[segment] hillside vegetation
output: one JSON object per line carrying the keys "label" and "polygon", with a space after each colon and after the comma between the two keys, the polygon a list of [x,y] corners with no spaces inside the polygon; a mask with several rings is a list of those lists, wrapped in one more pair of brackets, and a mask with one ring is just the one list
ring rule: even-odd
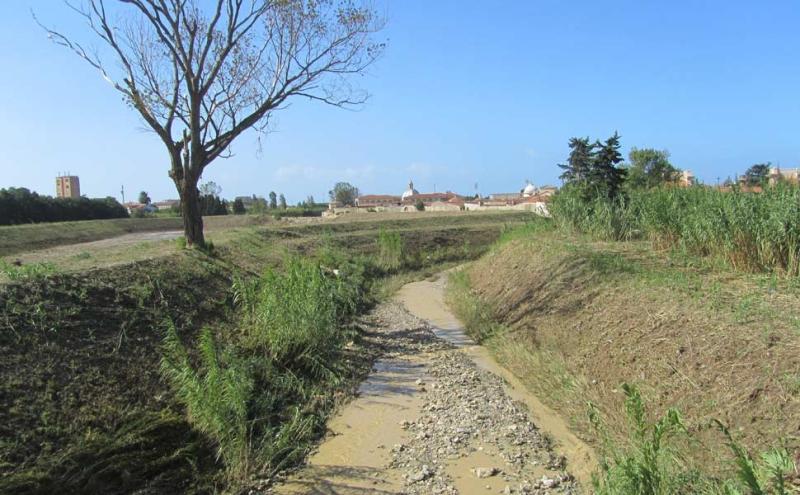
{"label": "hillside vegetation", "polygon": [[474,337],[491,348],[498,360],[521,378],[542,399],[569,419],[576,430],[606,453],[606,471],[597,479],[599,493],[786,493],[776,480],[789,487],[795,474],[792,457],[800,447],[797,426],[800,422],[800,284],[797,275],[797,187],[770,188],[766,194],[726,193],[701,188],[641,191],[620,202],[597,199],[584,203],[573,190],[558,194],[553,203],[554,221],[538,221],[506,233],[490,252],[451,279],[450,300]]}
{"label": "hillside vegetation", "polygon": [[[499,235],[504,224],[522,221],[521,214],[451,218],[434,217],[370,223],[297,226],[291,229],[249,228],[207,251],[181,250],[171,241],[172,255],[84,272],[32,272],[0,287],[0,429],[0,493],[209,493],[240,490],[257,478],[266,484],[276,474],[302,459],[324,430],[325,419],[368,372],[377,350],[362,339],[356,316],[401,280],[422,276],[482,254]],[[374,257],[378,252],[391,253],[392,264],[384,265]],[[379,237],[380,227],[397,235]]]}

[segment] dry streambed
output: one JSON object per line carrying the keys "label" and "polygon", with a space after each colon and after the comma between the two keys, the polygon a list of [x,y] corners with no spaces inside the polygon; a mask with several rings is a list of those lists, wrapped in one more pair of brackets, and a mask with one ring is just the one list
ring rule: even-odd
{"label": "dry streambed", "polygon": [[442,303],[442,281],[410,284],[403,289],[396,300],[379,306],[364,321],[369,335],[384,351],[373,372],[360,388],[358,397],[347,405],[329,424],[330,434],[303,468],[269,491],[282,494],[439,493],[579,493],[578,486],[558,446],[534,424],[528,408],[514,390],[492,370],[480,348],[474,345],[460,332],[457,322]]}

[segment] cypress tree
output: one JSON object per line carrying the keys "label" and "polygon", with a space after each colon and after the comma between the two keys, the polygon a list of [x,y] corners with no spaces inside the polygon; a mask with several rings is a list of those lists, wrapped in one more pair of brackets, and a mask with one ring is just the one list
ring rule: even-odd
{"label": "cypress tree", "polygon": [[627,170],[618,166],[623,160],[620,150],[620,136],[616,133],[603,143],[597,142],[595,144],[596,151],[594,157],[590,174],[590,182],[597,190],[599,194],[605,194],[608,198],[613,199],[617,197],[625,180],[626,176]]}
{"label": "cypress tree", "polygon": [[592,170],[596,143],[590,143],[589,137],[581,138],[574,137],[569,140],[570,154],[566,164],[557,165],[564,170],[560,177],[565,183],[582,183],[589,179],[591,168]]}

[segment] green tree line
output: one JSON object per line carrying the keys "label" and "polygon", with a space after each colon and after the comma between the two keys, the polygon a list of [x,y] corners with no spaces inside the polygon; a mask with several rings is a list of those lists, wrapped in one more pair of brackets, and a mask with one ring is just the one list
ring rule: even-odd
{"label": "green tree line", "polygon": [[40,195],[25,188],[0,189],[0,225],[10,225],[30,223],[122,218],[129,217],[126,209],[112,197],[91,199],[86,197],[72,198],[55,198],[48,196]]}

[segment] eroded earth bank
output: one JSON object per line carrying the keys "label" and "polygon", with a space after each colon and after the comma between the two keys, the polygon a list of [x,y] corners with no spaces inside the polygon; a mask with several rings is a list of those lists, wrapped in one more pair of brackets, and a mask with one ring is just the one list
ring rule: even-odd
{"label": "eroded earth bank", "polygon": [[541,410],[531,412],[537,403],[495,365],[484,349],[469,340],[443,302],[444,275],[434,280],[407,284],[392,301],[380,305],[363,320],[366,333],[384,352],[357,395],[329,424],[329,435],[305,466],[269,492],[285,494],[326,493],[336,494],[389,493],[579,493],[593,467],[591,451],[567,431],[562,422]]}

